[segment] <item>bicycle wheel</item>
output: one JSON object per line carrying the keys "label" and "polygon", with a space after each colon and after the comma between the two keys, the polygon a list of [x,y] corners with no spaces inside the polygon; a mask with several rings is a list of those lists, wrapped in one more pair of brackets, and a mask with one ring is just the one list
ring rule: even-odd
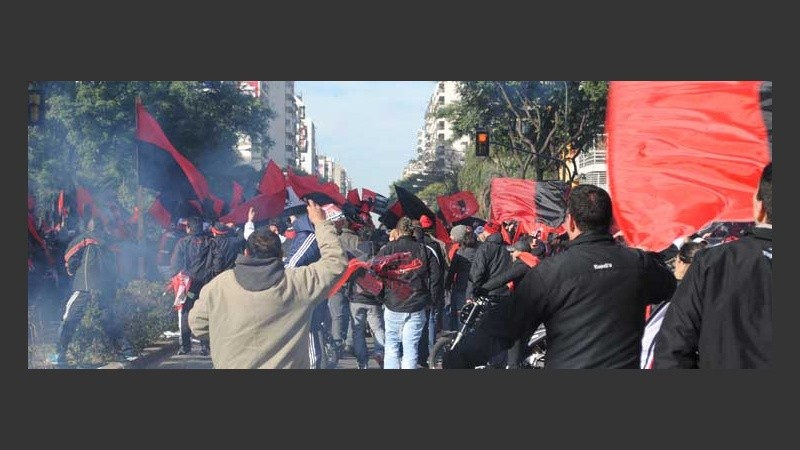
{"label": "bicycle wheel", "polygon": [[428,363],[430,369],[443,369],[442,364],[444,356],[449,350],[455,337],[452,336],[443,336],[436,341],[430,353]]}

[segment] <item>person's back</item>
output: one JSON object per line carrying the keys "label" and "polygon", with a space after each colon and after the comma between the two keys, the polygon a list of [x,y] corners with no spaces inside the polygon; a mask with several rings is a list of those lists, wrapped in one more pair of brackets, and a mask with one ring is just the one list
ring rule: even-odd
{"label": "person's back", "polygon": [[701,251],[688,271],[672,300],[656,339],[655,348],[654,368],[766,368],[771,366],[772,348],[772,162],[763,169],[753,200],[753,209],[756,225],[749,234],[735,241]]}
{"label": "person's back", "polygon": [[378,256],[398,255],[402,253],[410,253],[410,264],[417,263],[421,266],[413,270],[403,273],[398,276],[401,281],[395,290],[390,284],[385,291],[385,305],[387,309],[396,312],[410,313],[421,310],[431,303],[432,298],[429,280],[430,276],[428,262],[427,249],[411,235],[403,235],[397,240],[389,242],[380,249]]}
{"label": "person's back", "polygon": [[236,258],[243,252],[246,242],[243,233],[231,228],[224,224],[216,223],[211,229],[213,237],[212,240],[212,277],[234,266]]}
{"label": "person's back", "polygon": [[[539,285],[537,292],[548,291],[550,299],[536,298],[545,305],[530,305],[542,313],[553,309],[544,321],[547,332],[547,367],[552,368],[638,368],[645,309],[651,298],[643,294],[651,289],[671,292],[669,282],[674,290],[674,279],[664,265],[662,279],[654,279],[647,274],[656,271],[660,263],[657,258],[642,251],[616,245],[610,235],[595,233],[583,233],[563,252],[544,260],[524,277],[517,292],[523,297],[533,284]],[[663,294],[654,296],[660,301],[665,299]]]}
{"label": "person's back", "polygon": [[675,288],[675,277],[657,255],[617,245],[609,231],[612,215],[611,199],[603,189],[590,185],[579,185],[570,194],[566,227],[571,239],[563,252],[543,259],[537,266],[529,270],[515,290],[507,308],[502,308],[484,318],[479,328],[465,339],[463,347],[447,363],[452,367],[476,365],[503,348],[509,348],[515,340],[544,323],[547,333],[547,368],[638,368],[646,304],[668,300]]}
{"label": "person's back", "polygon": [[212,338],[214,344],[210,352],[215,368],[247,369],[252,368],[309,368],[309,330],[312,311],[323,300],[326,293],[346,268],[347,260],[332,224],[325,222],[322,210],[311,202],[309,209],[316,228],[316,235],[321,255],[320,260],[304,267],[284,268],[281,259],[281,244],[278,236],[267,229],[260,229],[252,233],[247,242],[248,253],[238,257],[234,268],[223,272],[206,285],[201,292],[200,299],[190,313],[190,323],[196,336]]}
{"label": "person's back", "polygon": [[[498,277],[510,267],[512,262],[512,258],[505,249],[506,247],[499,230],[499,225],[492,223],[487,223],[483,228],[481,235],[483,239],[483,243],[478,246],[470,271],[470,280],[474,288],[480,288],[491,279]],[[487,294],[493,297],[505,297],[511,294],[506,284],[489,291]]]}
{"label": "person's back", "polygon": [[[183,273],[189,277],[191,281],[186,297],[178,312],[180,339],[179,355],[190,353],[192,348],[191,331],[188,321],[188,314],[193,307],[203,286],[213,278],[213,265],[212,238],[203,231],[203,225],[200,217],[191,217],[188,221],[188,235],[181,238],[176,244],[170,262],[172,275]],[[208,341],[201,341],[201,354],[206,355],[208,351]]]}

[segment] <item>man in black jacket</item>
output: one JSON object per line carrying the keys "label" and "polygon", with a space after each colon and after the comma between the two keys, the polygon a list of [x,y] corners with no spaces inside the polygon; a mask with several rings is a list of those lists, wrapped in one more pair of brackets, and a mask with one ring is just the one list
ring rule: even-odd
{"label": "man in black jacket", "polygon": [[409,217],[404,217],[399,220],[396,228],[400,236],[397,240],[388,242],[379,252],[378,256],[390,256],[399,260],[392,263],[393,268],[389,271],[394,278],[386,280],[383,296],[386,309],[384,313],[385,331],[385,346],[384,369],[416,369],[418,364],[418,347],[427,318],[425,309],[431,305],[433,292],[436,285],[441,283],[441,279],[436,279],[439,275],[437,270],[432,270],[429,250],[413,236],[413,228]]}
{"label": "man in black jacket", "polygon": [[117,351],[127,360],[136,359],[136,354],[131,344],[124,336],[122,327],[114,313],[113,304],[116,294],[116,283],[117,273],[114,258],[107,246],[109,237],[104,233],[102,222],[96,222],[96,218],[89,218],[86,223],[84,231],[78,235],[69,243],[64,257],[67,274],[73,278],[72,288],[73,293],[67,302],[59,331],[56,353],[50,361],[56,365],[66,364],[66,352],[73,336],[83,317],[89,302],[94,298],[101,313],[101,325]]}
{"label": "man in black jacket", "polygon": [[656,339],[655,346],[654,368],[767,368],[771,366],[772,345],[772,164],[771,161],[763,170],[753,201],[756,225],[749,234],[733,242],[702,250],[695,255],[695,259],[675,293]]}
{"label": "man in black jacket", "polygon": [[[212,248],[213,244],[211,236],[204,232],[202,220],[198,217],[189,217],[188,222],[188,235],[181,238],[174,248],[170,263],[171,267],[171,273],[176,274],[183,272],[191,278],[191,283],[186,299],[179,312],[180,347],[177,355],[189,354],[192,348],[191,331],[188,322],[188,315],[199,295],[201,289],[213,276],[213,257]],[[208,341],[201,341],[201,355],[209,355]]]}
{"label": "man in black jacket", "polygon": [[612,217],[611,201],[605,189],[590,185],[580,185],[570,192],[566,225],[570,240],[568,247],[563,252],[545,259],[525,275],[506,308],[489,311],[474,332],[466,336],[461,344],[445,357],[445,368],[475,367],[490,356],[510,347],[516,339],[544,323],[547,331],[547,368],[638,368],[646,304],[668,300],[675,289],[676,281],[672,273],[655,254],[616,245],[609,231]]}
{"label": "man in black jacket", "polygon": [[[479,238],[482,242],[477,249],[470,271],[469,277],[475,293],[481,293],[493,299],[493,303],[488,307],[492,309],[506,308],[502,301],[510,296],[511,292],[507,285],[503,284],[491,289],[484,289],[484,285],[490,280],[500,278],[512,265],[512,258],[506,250],[506,246],[500,233],[500,225],[494,222],[488,222],[484,226]],[[489,365],[499,368],[505,367],[507,363],[507,352],[503,349],[493,354]]]}

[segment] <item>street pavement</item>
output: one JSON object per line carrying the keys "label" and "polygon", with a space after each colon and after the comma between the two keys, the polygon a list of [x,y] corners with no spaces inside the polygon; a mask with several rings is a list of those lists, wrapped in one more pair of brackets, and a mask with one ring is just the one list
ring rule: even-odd
{"label": "street pavement", "polygon": [[[212,362],[210,356],[204,356],[200,354],[200,348],[199,343],[195,342],[191,353],[184,355],[178,355],[174,352],[146,367],[146,369],[212,369]],[[357,369],[357,362],[355,357],[346,353],[340,359],[337,365],[336,369]],[[374,339],[368,336],[367,343],[371,356],[373,353]],[[369,369],[379,369],[378,363],[374,359],[370,359],[368,366]]]}

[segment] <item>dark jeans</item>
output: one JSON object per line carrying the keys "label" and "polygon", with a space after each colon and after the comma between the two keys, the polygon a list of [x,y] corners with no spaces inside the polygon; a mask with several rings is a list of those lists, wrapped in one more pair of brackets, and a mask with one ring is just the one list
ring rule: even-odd
{"label": "dark jeans", "polygon": [[448,312],[449,329],[455,331],[459,330],[462,324],[460,323],[459,313],[461,309],[466,303],[466,291],[451,291]]}
{"label": "dark jeans", "polygon": [[115,350],[116,351],[123,351],[131,349],[131,345],[123,335],[122,328],[117,320],[108,296],[96,291],[74,291],[72,295],[67,302],[58,333],[57,352],[64,355],[86,311],[86,307],[93,298],[96,302],[100,310],[100,324]]}
{"label": "dark jeans", "polygon": [[335,295],[327,300],[331,319],[331,334],[334,340],[343,345],[348,339],[348,331],[350,323],[350,304],[349,300],[341,290]]}

